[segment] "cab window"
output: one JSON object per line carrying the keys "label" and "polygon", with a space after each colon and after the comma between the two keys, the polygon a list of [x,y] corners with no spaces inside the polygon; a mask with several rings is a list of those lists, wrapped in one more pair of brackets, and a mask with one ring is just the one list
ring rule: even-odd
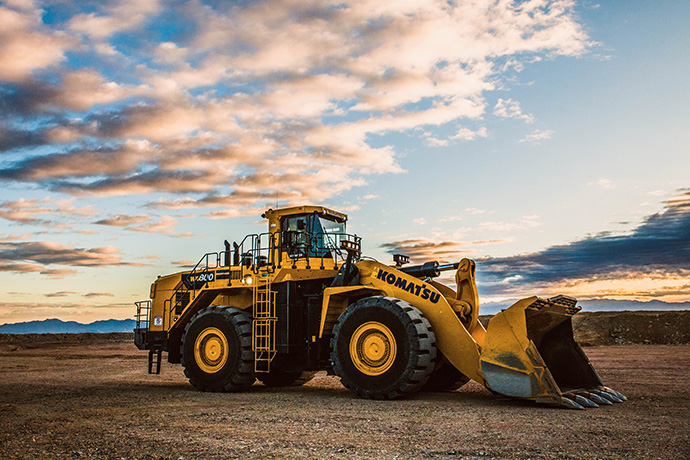
{"label": "cab window", "polygon": [[305,215],[299,216],[291,216],[284,219],[282,223],[283,237],[283,250],[287,251],[290,257],[304,257],[307,253],[309,240],[307,232],[308,226],[307,224],[309,216]]}
{"label": "cab window", "polygon": [[345,233],[345,222],[337,222],[316,214],[309,214],[286,217],[282,222],[283,238],[283,249],[292,257],[330,257],[332,254],[331,250],[340,246],[340,242]]}

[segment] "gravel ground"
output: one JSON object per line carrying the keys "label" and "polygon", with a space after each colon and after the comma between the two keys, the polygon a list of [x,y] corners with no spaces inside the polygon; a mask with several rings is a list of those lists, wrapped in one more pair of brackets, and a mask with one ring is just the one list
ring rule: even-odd
{"label": "gravel ground", "polygon": [[595,459],[673,459],[690,458],[689,346],[647,345],[589,347],[585,350],[605,383],[630,397],[627,403],[583,411],[556,409],[496,397],[473,382],[452,393],[420,394],[406,400],[385,402],[361,400],[342,387],[337,378],[321,373],[304,387],[274,390],[257,383],[248,392],[231,394],[203,393],[191,389],[178,365],[163,364],[162,375],[146,375],[146,354],[122,339],[100,342],[97,335],[80,341],[40,340],[29,342],[0,341],[0,459],[96,458],[101,459],[311,458],[426,459]]}

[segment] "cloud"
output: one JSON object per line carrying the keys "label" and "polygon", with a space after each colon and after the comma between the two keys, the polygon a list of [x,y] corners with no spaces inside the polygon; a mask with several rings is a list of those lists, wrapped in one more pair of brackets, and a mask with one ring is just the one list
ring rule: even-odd
{"label": "cloud", "polygon": [[428,137],[426,140],[428,145],[433,146],[446,146],[449,144],[448,140],[435,138],[433,137]]}
{"label": "cloud", "polygon": [[107,2],[103,8],[103,14],[87,13],[75,15],[68,23],[68,27],[73,30],[84,34],[94,39],[99,40],[104,39],[116,33],[136,28],[155,13],[157,12],[160,7],[158,0],[151,0],[143,2],[138,0],[122,0],[114,2]]}
{"label": "cloud", "polygon": [[493,114],[500,117],[507,118],[514,118],[523,120],[528,123],[534,123],[534,115],[522,113],[519,102],[511,99],[505,99],[499,98],[494,108]]}
{"label": "cloud", "polygon": [[[484,289],[493,294],[522,291],[526,286],[547,286],[568,283],[572,285],[595,283],[599,290],[613,289],[612,279],[622,285],[626,279],[639,284],[641,279],[657,279],[658,283],[649,289],[662,290],[664,282],[678,278],[684,279],[686,285],[690,270],[690,190],[682,189],[675,197],[665,202],[663,211],[649,216],[630,234],[615,236],[606,233],[589,237],[566,244],[553,246],[539,252],[509,257],[483,259],[478,264],[478,270],[485,282]],[[671,289],[679,289],[677,279]],[[521,278],[510,279],[517,275]]]}
{"label": "cloud", "polygon": [[32,5],[32,2],[0,5],[0,71],[0,80],[17,83],[29,80],[35,71],[43,69],[59,64],[66,59],[65,53],[77,45],[77,40],[60,30],[48,30],[41,20],[42,11]]}
{"label": "cloud", "polygon": [[[69,152],[31,157],[17,162],[10,168],[0,169],[0,179],[6,179],[28,181],[44,181],[48,184],[52,181],[58,184],[64,183],[68,178],[78,178],[99,177],[103,175],[111,175],[116,176],[126,174],[155,157],[156,152],[147,141],[128,141],[116,148],[104,147],[93,149],[78,148]],[[63,181],[56,181],[57,177]]]}
{"label": "cloud", "polygon": [[43,200],[33,199],[24,199],[22,198],[16,201],[8,201],[0,203],[0,218],[15,222],[22,224],[28,224],[48,226],[54,227],[58,225],[63,225],[69,227],[69,224],[57,224],[52,221],[41,217],[46,215],[73,218],[91,217],[98,212],[90,206],[76,207],[72,204],[75,199],[65,199],[54,201],[47,197]]}
{"label": "cloud", "polygon": [[0,237],[0,243],[4,242],[17,241],[24,240],[28,239],[31,235],[28,233],[27,233],[19,235],[20,234],[10,234],[4,237]]}
{"label": "cloud", "polygon": [[402,254],[407,255],[412,259],[414,263],[421,263],[432,260],[443,262],[460,259],[462,255],[470,251],[460,248],[466,246],[466,243],[447,241],[437,242],[422,238],[416,238],[385,243],[380,246],[390,254]]}
{"label": "cloud", "polygon": [[62,278],[66,276],[78,274],[77,270],[66,268],[49,269],[40,264],[2,261],[0,264],[0,272],[10,272],[19,274],[32,273],[37,273],[53,278]]}
{"label": "cloud", "polygon": [[38,216],[51,213],[52,209],[51,208],[39,205],[39,200],[35,199],[23,199],[23,198],[16,201],[8,201],[0,204],[0,218],[24,224],[30,224],[39,223],[46,224],[49,223]]}
{"label": "cloud", "polygon": [[523,143],[532,143],[539,144],[542,140],[546,140],[551,139],[555,131],[553,130],[543,130],[537,129],[530,134],[526,135],[526,136],[518,142]]}
{"label": "cloud", "polygon": [[0,152],[4,152],[18,148],[28,147],[46,144],[49,141],[45,133],[39,131],[33,130],[16,129],[6,126],[0,126]]}
{"label": "cloud", "polygon": [[143,85],[130,85],[107,80],[99,73],[92,69],[79,69],[60,73],[56,82],[32,79],[18,84],[0,85],[0,94],[3,98],[2,104],[5,110],[4,117],[12,115],[36,115],[45,116],[49,129],[37,130],[36,141],[41,140],[48,142],[70,142],[79,138],[79,134],[76,130],[81,120],[74,120],[67,117],[56,117],[54,113],[72,111],[81,112],[90,110],[95,106],[112,104],[137,95],[143,95],[148,88]]}
{"label": "cloud", "polygon": [[[111,246],[87,249],[70,247],[53,242],[0,242],[0,271],[19,273],[32,272],[39,272],[46,275],[58,277],[77,273],[72,267],[101,267],[126,265],[133,266],[144,266],[142,264],[123,262],[118,249]],[[60,265],[67,266],[67,268],[47,268],[52,265]]]}
{"label": "cloud", "polygon": [[484,209],[472,208],[466,208],[465,211],[471,215],[477,215],[491,213],[493,212]]}
{"label": "cloud", "polygon": [[[178,194],[160,206],[207,206],[212,197],[223,196],[238,209],[210,210],[209,217],[246,212],[282,196],[287,202],[323,201],[368,182],[369,175],[403,172],[394,143],[374,143],[388,133],[405,132],[412,136],[482,118],[487,109],[484,95],[500,85],[509,60],[511,70],[545,55],[582,55],[592,43],[575,18],[570,0],[520,3],[485,1],[474,2],[402,2],[357,1],[338,7],[326,4],[263,1],[231,3],[172,2],[167,3],[127,1],[68,6],[61,15],[45,25],[37,8],[2,8],[8,48],[29,50],[32,58],[3,67],[0,80],[4,126],[0,132],[0,149],[22,152],[22,157],[4,161],[0,180],[29,183],[79,197],[163,193]],[[432,132],[427,141],[442,146],[454,140],[470,141],[487,135],[486,129],[461,128],[449,140]],[[523,118],[518,101],[506,99],[493,111]],[[180,23],[181,33],[168,33],[161,42],[160,18],[166,23],[173,18]],[[78,54],[66,65],[66,52],[78,48]],[[94,70],[93,63],[105,63],[102,72]],[[51,46],[35,46],[43,39]]]}
{"label": "cloud", "polygon": [[[485,221],[480,223],[478,227],[479,231],[504,232],[532,228],[540,226],[541,224],[538,220],[540,216],[534,215],[527,216],[523,216],[516,221],[512,222],[505,222]],[[482,214],[477,212],[470,212],[473,214]]]}
{"label": "cloud", "polygon": [[166,172],[158,170],[135,174],[131,176],[108,178],[94,181],[85,186],[82,181],[54,181],[52,187],[55,191],[77,195],[104,196],[116,196],[162,192],[179,193],[199,193],[211,191],[217,183],[221,182],[225,179],[221,173],[207,174],[201,171],[178,171]]}
{"label": "cloud", "polygon": [[72,295],[76,295],[77,293],[73,291],[58,291],[60,292],[56,292],[44,294],[45,297],[64,297]]}
{"label": "cloud", "polygon": [[194,267],[197,263],[199,261],[185,260],[180,260],[171,262],[173,264],[172,265],[185,269],[190,269]]}
{"label": "cloud", "polygon": [[140,224],[151,220],[150,216],[144,215],[131,216],[127,215],[121,214],[116,216],[104,219],[94,222],[94,224],[120,227],[124,227],[135,224]]}
{"label": "cloud", "polygon": [[595,186],[595,185],[603,189],[607,190],[611,190],[616,188],[616,187],[611,180],[604,178],[600,178],[598,181],[594,182],[588,182],[587,185],[591,186]]}
{"label": "cloud", "polygon": [[157,222],[149,223],[141,225],[134,225],[127,228],[128,230],[140,232],[163,234],[171,234],[175,232],[174,227],[179,223],[176,219],[170,216],[162,216]]}
{"label": "cloud", "polygon": [[88,293],[83,295],[83,297],[91,298],[96,297],[113,297],[115,296],[111,293],[102,293],[94,292],[90,292]]}
{"label": "cloud", "polygon": [[479,137],[486,138],[488,134],[486,127],[482,127],[475,131],[468,128],[460,128],[456,134],[450,137],[453,139],[459,139],[463,141],[470,141],[474,140]]}
{"label": "cloud", "polygon": [[[152,218],[147,215],[142,215],[132,216],[121,214],[113,217],[104,219],[94,222],[96,224],[120,227],[126,227],[126,230],[148,233],[165,234],[175,234],[175,226],[179,223],[178,220],[170,216],[162,216],[157,221],[151,222]],[[174,236],[183,237],[195,236],[191,233],[179,233]]]}

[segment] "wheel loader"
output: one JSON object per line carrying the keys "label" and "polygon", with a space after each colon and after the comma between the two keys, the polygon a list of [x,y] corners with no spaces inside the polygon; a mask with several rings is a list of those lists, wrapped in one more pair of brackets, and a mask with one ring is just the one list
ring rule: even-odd
{"label": "wheel loader", "polygon": [[[240,391],[251,387],[257,379],[271,387],[302,385],[322,369],[339,377],[343,385],[364,399],[399,399],[419,391],[449,391],[473,379],[495,394],[568,408],[596,407],[626,400],[625,396],[603,385],[582,349],[573,338],[571,317],[580,310],[573,298],[562,296],[547,299],[527,297],[491,318],[486,329],[480,324],[474,262],[466,258],[450,265],[431,261],[412,266],[405,255],[395,255],[391,266],[361,255],[361,238],[346,232],[347,215],[321,206],[300,206],[266,211],[262,216],[268,221],[268,232],[248,235],[238,243],[225,241],[223,250],[205,254],[193,269],[160,277],[151,285],[150,300],[138,302],[134,340],[137,348],[149,351],[148,372],[160,373],[162,351],[166,351],[168,362],[181,364],[192,386],[205,391]],[[456,290],[435,280],[444,271],[455,270]]]}

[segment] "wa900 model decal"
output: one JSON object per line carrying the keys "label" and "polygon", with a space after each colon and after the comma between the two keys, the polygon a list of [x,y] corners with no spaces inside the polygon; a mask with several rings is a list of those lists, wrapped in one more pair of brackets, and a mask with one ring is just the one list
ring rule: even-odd
{"label": "wa900 model decal", "polygon": [[197,276],[196,281],[201,282],[213,282],[215,277],[215,273],[213,272],[209,272],[207,273],[201,273]]}

